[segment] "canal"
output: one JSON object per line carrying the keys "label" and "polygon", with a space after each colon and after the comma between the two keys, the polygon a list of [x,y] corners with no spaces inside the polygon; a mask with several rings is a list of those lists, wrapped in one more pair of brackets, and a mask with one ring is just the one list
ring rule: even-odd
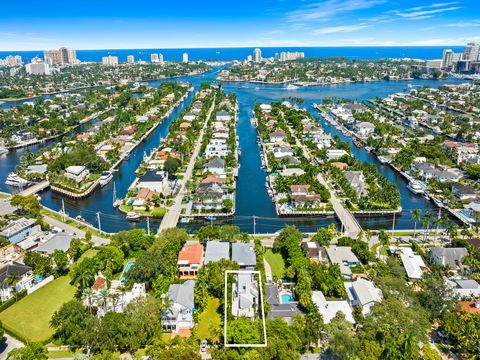
{"label": "canal", "polygon": [[[312,107],[312,103],[320,103],[324,98],[337,97],[360,101],[381,97],[407,89],[407,85],[437,87],[447,81],[421,80],[410,81],[388,81],[298,88],[290,91],[283,86],[241,83],[226,83],[222,85],[227,92],[236,92],[239,104],[239,118],[237,132],[240,140],[241,156],[236,198],[236,214],[231,222],[247,232],[272,233],[289,224],[295,225],[302,231],[314,231],[319,227],[334,223],[339,226],[338,221],[333,217],[303,218],[279,218],[265,188],[265,180],[266,174],[261,168],[259,149],[256,140],[256,130],[250,122],[254,101],[269,102],[295,97],[304,99],[304,107],[310,111],[314,117],[318,118],[318,114]],[[122,214],[112,206],[115,188],[117,197],[124,197],[135,176],[134,172],[142,160],[144,153],[149,154],[167,134],[169,125],[190,102],[193,96],[193,92],[148,138],[133,151],[129,159],[121,163],[113,180],[106,187],[97,189],[90,197],[80,200],[64,199],[66,213],[73,217],[80,215],[97,227],[97,214],[99,212],[102,230],[112,232],[138,227],[146,227],[146,222],[128,222]],[[395,217],[395,229],[410,229],[414,226],[410,216],[410,209],[420,209],[424,211],[438,211],[434,203],[414,194],[406,188],[407,182],[389,166],[381,164],[374,155],[353,145],[351,139],[320,118],[319,122],[326,131],[332,135],[338,135],[342,140],[351,143],[354,156],[363,161],[375,164],[387,179],[396,183],[399,188],[403,213]],[[14,171],[26,149],[18,149],[0,158],[0,191],[15,191],[4,184],[5,179],[9,172]],[[391,229],[393,224],[393,216],[358,218],[363,227],[373,229],[386,228]],[[176,78],[175,81],[189,81],[197,89],[203,81],[214,81],[219,69],[201,75]],[[63,197],[50,191],[46,191],[41,194],[43,204],[55,210],[61,209]],[[167,80],[149,81],[151,86],[156,87]],[[28,148],[33,152],[37,151],[42,145],[35,145]],[[194,229],[202,224],[187,224],[187,228]],[[159,222],[150,221],[152,228],[158,228]],[[457,83],[462,80],[450,79],[447,83]],[[82,131],[86,125],[84,124],[76,131]]]}

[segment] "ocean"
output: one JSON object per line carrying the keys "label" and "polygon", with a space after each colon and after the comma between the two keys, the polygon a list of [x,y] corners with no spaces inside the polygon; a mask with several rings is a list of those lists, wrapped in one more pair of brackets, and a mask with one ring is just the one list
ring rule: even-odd
{"label": "ocean", "polygon": [[[263,57],[272,57],[277,53],[284,51],[300,51],[305,53],[305,57],[311,58],[330,57],[341,56],[350,59],[369,59],[392,58],[438,59],[442,58],[442,52],[445,47],[435,46],[426,47],[423,46],[419,47],[267,47],[261,48]],[[249,55],[253,55],[253,48],[179,48],[177,49],[114,49],[92,50],[77,50],[77,58],[82,61],[89,61],[100,62],[103,56],[111,55],[118,56],[120,62],[125,62],[128,55],[133,55],[136,61],[141,59],[149,62],[151,53],[162,53],[165,61],[180,61],[184,52],[188,53],[190,60],[243,60]],[[36,56],[43,57],[43,50],[37,51],[0,51],[0,58],[4,58],[9,55],[21,55],[26,63]],[[464,47],[450,47],[456,52],[461,52]]]}

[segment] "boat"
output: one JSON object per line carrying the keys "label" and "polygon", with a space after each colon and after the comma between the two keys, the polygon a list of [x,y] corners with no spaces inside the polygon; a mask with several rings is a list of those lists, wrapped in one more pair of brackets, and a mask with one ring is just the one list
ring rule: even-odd
{"label": "boat", "polygon": [[75,218],[76,221],[89,225],[92,225],[86,221],[82,216],[78,215]]}
{"label": "boat", "polygon": [[135,212],[128,212],[126,215],[126,219],[130,221],[135,221],[140,219],[141,217],[141,215]]}
{"label": "boat", "polygon": [[131,153],[130,152],[129,150],[125,152],[124,155],[124,159],[128,159],[129,158]]}
{"label": "boat", "polygon": [[18,174],[14,173],[9,173],[9,174],[6,179],[5,183],[6,185],[15,186],[26,186],[29,182],[26,180],[20,177]]}
{"label": "boat", "polygon": [[298,89],[298,87],[292,84],[288,84],[285,88],[285,89],[290,90],[294,90]]}
{"label": "boat", "polygon": [[386,157],[382,156],[378,156],[378,158],[379,162],[383,164],[387,163],[388,159]]}
{"label": "boat", "polygon": [[363,146],[363,145],[360,141],[356,140],[353,141],[353,142],[356,147],[358,148],[362,148]]}
{"label": "boat", "polygon": [[215,221],[216,219],[216,217],[212,216],[205,216],[204,219],[210,221]]}
{"label": "boat", "polygon": [[0,146],[0,155],[2,155],[8,153],[8,149],[3,146]]}
{"label": "boat", "polygon": [[102,187],[108,184],[113,178],[113,176],[111,172],[109,171],[104,171],[101,176],[99,180],[99,182]]}
{"label": "boat", "polygon": [[424,193],[424,189],[423,188],[417,180],[412,180],[408,183],[407,188],[408,189],[415,194],[422,194]]}
{"label": "boat", "polygon": [[371,152],[372,148],[367,146],[366,145],[365,149],[367,152]]}

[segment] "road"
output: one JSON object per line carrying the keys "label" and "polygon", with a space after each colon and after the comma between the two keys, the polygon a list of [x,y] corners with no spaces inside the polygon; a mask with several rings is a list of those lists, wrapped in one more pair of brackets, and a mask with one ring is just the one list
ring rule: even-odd
{"label": "road", "polygon": [[0,343],[0,360],[4,360],[8,358],[7,357],[8,353],[14,349],[19,348],[24,346],[24,344],[18,340],[14,338],[9,335],[5,334],[4,337]]}
{"label": "road", "polygon": [[[63,222],[51,217],[46,215],[42,215],[43,218],[46,223],[53,227],[59,228],[63,230],[68,233],[73,233],[83,238],[85,237],[85,231],[79,229],[70,225],[63,223]],[[108,244],[110,240],[109,239],[100,237],[92,234],[92,241],[96,246]]]}
{"label": "road", "polygon": [[210,118],[212,112],[215,107],[215,97],[214,97],[211,108],[210,108],[208,113],[204,124],[201,130],[192,155],[189,163],[183,177],[180,182],[180,190],[177,195],[175,199],[174,203],[167,211],[161,222],[158,232],[159,233],[163,230],[176,227],[178,223],[180,216],[182,201],[185,191],[185,185],[191,177],[196,160],[200,150],[205,130],[208,122]]}

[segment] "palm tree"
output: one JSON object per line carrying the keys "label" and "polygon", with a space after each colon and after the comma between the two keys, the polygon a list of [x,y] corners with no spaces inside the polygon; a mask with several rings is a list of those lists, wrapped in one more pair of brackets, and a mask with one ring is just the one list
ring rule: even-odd
{"label": "palm tree", "polygon": [[461,233],[463,237],[464,241],[466,236],[469,236],[470,232],[470,229],[468,225],[467,224],[463,224],[462,227]]}
{"label": "palm tree", "polygon": [[412,221],[414,221],[414,237],[416,240],[416,232],[417,222],[419,222],[421,218],[421,211],[420,209],[410,210],[411,216]]}
{"label": "palm tree", "polygon": [[6,280],[7,285],[11,287],[14,293],[15,301],[17,298],[17,290],[16,286],[18,283],[19,279],[16,275],[10,274]]}
{"label": "palm tree", "polygon": [[435,228],[434,239],[434,243],[436,240],[437,234],[439,226],[443,223],[443,219],[439,217],[435,218],[434,217],[433,224]]}
{"label": "palm tree", "polygon": [[90,313],[92,313],[93,303],[94,297],[94,293],[92,289],[90,288],[84,288],[82,292],[82,300],[87,302],[87,305],[89,309]]}
{"label": "palm tree", "polygon": [[98,301],[103,307],[105,311],[107,311],[108,303],[108,301],[110,298],[111,297],[109,289],[105,288],[102,288],[98,293],[97,298],[98,296]]}
{"label": "palm tree", "polygon": [[447,231],[450,237],[450,242],[452,239],[452,238],[456,236],[458,232],[457,233],[458,227],[459,226],[455,223],[452,222],[448,225],[447,230]]}
{"label": "palm tree", "polygon": [[425,213],[422,219],[422,227],[425,231],[424,236],[424,241],[426,241],[429,229],[431,224],[431,220],[433,216],[433,213],[429,212]]}

